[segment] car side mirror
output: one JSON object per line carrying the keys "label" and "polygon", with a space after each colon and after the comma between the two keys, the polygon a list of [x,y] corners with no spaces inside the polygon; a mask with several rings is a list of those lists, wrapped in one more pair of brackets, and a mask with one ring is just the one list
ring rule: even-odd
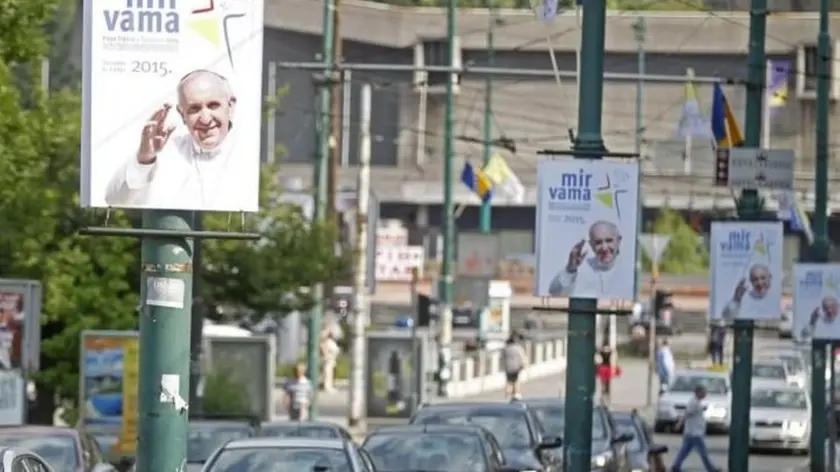
{"label": "car side mirror", "polygon": [[664,454],[668,452],[668,446],[666,445],[654,444],[650,446],[648,453],[650,455],[657,455]]}
{"label": "car side mirror", "polygon": [[558,448],[563,446],[563,442],[562,438],[558,437],[545,437],[536,448],[540,450],[545,449],[551,449]]}
{"label": "car side mirror", "polygon": [[612,443],[615,444],[626,443],[631,441],[634,439],[634,435],[630,433],[622,433],[612,439]]}

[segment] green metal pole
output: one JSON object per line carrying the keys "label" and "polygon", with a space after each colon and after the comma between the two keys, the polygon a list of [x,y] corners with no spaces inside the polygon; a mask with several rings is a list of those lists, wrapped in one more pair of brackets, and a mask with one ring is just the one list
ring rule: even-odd
{"label": "green metal pole", "polygon": [[[189,396],[191,311],[193,278],[192,269],[193,241],[189,238],[143,237],[141,249],[142,273],[139,348],[139,437],[137,451],[137,472],[151,472],[184,470],[186,461],[188,412],[178,402]],[[150,210],[143,213],[143,227],[165,230],[189,231],[192,216],[190,211],[164,211]],[[179,397],[177,401],[161,395]]]}
{"label": "green metal pole", "polygon": [[[810,258],[812,262],[824,263],[830,260],[830,241],[828,235],[828,219],[827,215],[828,195],[829,136],[830,99],[829,92],[832,65],[829,23],[830,0],[820,0],[819,30],[817,49],[817,82],[815,154],[815,211],[812,225],[814,237]],[[812,341],[812,360],[813,370],[811,391],[812,413],[811,456],[811,471],[824,471],[826,462],[826,455],[824,439],[828,434],[825,393],[826,385],[824,370],[828,364],[833,370],[833,356],[827,359],[826,350],[829,343],[822,341]]]}
{"label": "green metal pole", "polygon": [[[335,0],[324,0],[322,49],[323,59],[326,64],[324,72],[325,81],[319,85],[319,97],[320,113],[317,131],[318,140],[317,155],[317,160],[314,173],[316,194],[314,204],[314,220],[319,221],[325,221],[327,212],[327,206],[334,202],[327,202],[328,194],[328,172],[330,152],[330,140],[332,117],[332,103],[331,83],[335,58],[333,53],[334,17]],[[307,352],[307,376],[314,387],[309,410],[309,418],[313,419],[317,417],[320,364],[319,359],[320,355],[319,340],[322,326],[324,290],[323,284],[316,284],[313,288],[313,294],[315,305],[312,309],[308,323]]]}
{"label": "green metal pole", "polygon": [[[732,375],[733,389],[731,413],[732,417],[729,438],[728,471],[749,471],[749,440],[754,327],[753,320],[735,320],[733,324],[734,352]],[[744,146],[754,148],[761,147],[762,106],[765,90],[766,66],[765,48],[766,28],[767,0],[751,0],[748,60],[748,79],[744,138]],[[761,219],[763,203],[757,190],[743,190],[737,204],[739,219],[746,221]]]}
{"label": "green metal pole", "polygon": [[[591,463],[592,435],[587,433],[592,430],[593,399],[595,388],[595,347],[597,299],[571,298],[569,303],[568,358],[576,360],[567,366],[565,409],[567,413],[564,434],[565,471],[570,472],[589,472]],[[600,1],[583,2],[579,86],[578,119],[578,135],[574,145],[575,151],[591,151],[590,158],[600,158],[605,149],[602,136],[603,81],[606,13],[606,2]]]}
{"label": "green metal pole", "polygon": [[[439,396],[448,396],[448,382],[451,375],[452,310],[453,294],[453,275],[454,215],[452,182],[453,178],[454,140],[454,84],[450,73],[446,83],[444,129],[444,167],[443,171],[444,187],[444,199],[442,219],[443,241],[443,253],[439,294],[441,301],[441,306],[439,352]],[[456,23],[457,0],[449,0],[447,6],[447,25],[448,63],[451,67],[454,63],[455,47]]]}
{"label": "green metal pole", "polygon": [[[647,30],[645,17],[639,16],[637,20],[633,25],[638,45],[637,54],[637,70],[639,77],[636,84],[636,114],[635,153],[641,157],[644,134],[643,111],[644,92],[645,59],[645,43]],[[642,274],[642,252],[641,245],[637,238],[636,247],[636,276],[634,280],[634,292],[637,303],[640,298],[640,285]],[[637,189],[638,200],[637,233],[641,235],[643,228],[643,221],[644,199],[642,195],[642,186],[640,177]]]}
{"label": "green metal pole", "polygon": [[[485,79],[485,96],[483,132],[483,162],[486,166],[491,157],[492,151],[492,139],[493,112],[492,108],[493,98],[493,76],[489,73]],[[494,34],[497,18],[496,0],[487,0],[489,19],[486,42],[488,67],[493,67],[495,62],[494,51]],[[480,228],[483,233],[489,233],[491,230],[492,206],[490,201],[482,202],[480,218]]]}

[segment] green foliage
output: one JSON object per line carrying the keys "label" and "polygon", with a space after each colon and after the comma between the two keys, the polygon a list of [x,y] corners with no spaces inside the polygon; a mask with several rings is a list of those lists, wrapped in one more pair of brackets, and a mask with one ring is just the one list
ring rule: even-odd
{"label": "green foliage", "polygon": [[[703,273],[708,270],[709,260],[708,251],[702,243],[701,237],[683,218],[678,212],[670,209],[663,209],[653,224],[650,232],[657,234],[670,235],[671,239],[660,261],[659,267],[660,273],[679,274],[696,274]],[[643,253],[643,267],[645,271],[650,271],[651,263],[647,255]]]}
{"label": "green foliage", "polygon": [[235,376],[229,371],[221,370],[210,373],[205,377],[204,394],[202,401],[202,410],[204,414],[213,415],[251,415],[250,405],[245,386],[235,380]]}
{"label": "green foliage", "polygon": [[264,238],[252,243],[228,240],[214,240],[204,243],[206,266],[203,274],[206,300],[212,304],[233,306],[237,311],[250,314],[256,319],[261,319],[267,314],[309,310],[315,301],[308,287],[320,282],[328,282],[348,275],[352,267],[352,254],[337,256],[334,248],[337,232],[334,224],[308,221],[297,206],[273,203],[273,199],[281,190],[276,183],[277,167],[264,166],[262,175],[261,212],[255,217],[233,223],[228,215],[205,215],[205,227],[209,229],[259,231]]}

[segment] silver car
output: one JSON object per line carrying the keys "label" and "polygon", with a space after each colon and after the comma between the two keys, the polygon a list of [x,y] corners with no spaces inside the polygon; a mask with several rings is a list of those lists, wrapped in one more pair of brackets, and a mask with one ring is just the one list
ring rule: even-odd
{"label": "silver car", "polygon": [[811,431],[810,413],[811,409],[808,395],[805,389],[792,386],[774,386],[768,385],[754,388],[752,394],[750,416],[750,449],[760,450],[780,450],[807,453],[809,448]]}
{"label": "silver car", "polygon": [[781,348],[783,349],[762,350],[759,355],[760,357],[773,358],[779,359],[785,364],[788,371],[789,379],[793,384],[804,388],[808,385],[809,381],[808,363],[803,357],[802,352],[794,348]]}
{"label": "silver car", "polygon": [[701,386],[705,387],[707,394],[705,401],[707,407],[704,413],[709,430],[724,432],[728,431],[731,423],[730,407],[731,403],[731,391],[729,374],[725,372],[696,369],[676,371],[674,380],[666,391],[659,397],[655,417],[655,432],[676,431],[676,425],[683,416],[686,405],[693,395],[696,387]]}
{"label": "silver car", "polygon": [[776,358],[760,358],[753,361],[752,372],[752,382],[753,386],[798,386],[800,381],[791,373],[783,360]]}

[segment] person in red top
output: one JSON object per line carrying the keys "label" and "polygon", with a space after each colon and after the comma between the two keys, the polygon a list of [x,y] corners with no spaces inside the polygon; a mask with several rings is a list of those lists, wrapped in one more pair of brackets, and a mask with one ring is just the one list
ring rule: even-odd
{"label": "person in red top", "polygon": [[601,385],[601,397],[607,402],[609,402],[610,398],[611,383],[613,378],[621,375],[621,371],[617,364],[613,366],[612,361],[612,357],[614,354],[608,343],[604,343],[598,352],[598,363],[596,367],[596,373]]}

